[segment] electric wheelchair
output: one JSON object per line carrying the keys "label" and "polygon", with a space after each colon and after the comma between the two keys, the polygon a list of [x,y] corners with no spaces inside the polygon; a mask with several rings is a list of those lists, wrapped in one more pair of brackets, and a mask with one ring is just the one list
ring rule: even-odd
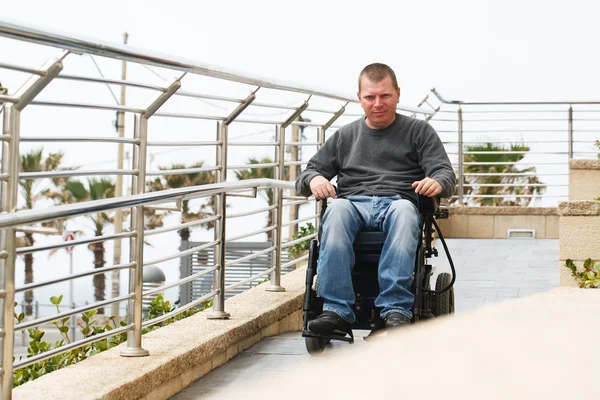
{"label": "electric wheelchair", "polygon": [[[308,330],[308,323],[322,313],[323,301],[314,290],[319,252],[319,247],[322,231],[320,226],[317,239],[313,239],[310,244],[303,305],[303,326],[302,335],[305,339],[306,350],[311,354],[320,354],[331,340],[340,340],[353,343],[354,339],[352,329],[372,330],[367,338],[382,332],[384,328],[384,322],[380,317],[380,309],[373,304],[379,293],[378,276],[378,263],[385,239],[385,233],[378,231],[364,231],[359,233],[354,243],[355,263],[352,269],[352,279],[355,296],[355,303],[353,307],[356,318],[346,335],[323,335]],[[449,214],[446,208],[440,207],[438,198],[430,198],[419,195],[418,207],[421,218],[421,239],[417,247],[412,291],[415,296],[412,323],[454,312],[454,293],[453,286],[456,276],[453,263],[441,231],[435,220],[448,218]],[[427,263],[429,258],[439,255],[434,246],[433,232],[438,233],[449,261],[452,273],[440,273],[436,280],[435,289],[431,289],[430,280],[433,275],[433,266]],[[321,202],[321,221],[327,206],[327,199]]]}

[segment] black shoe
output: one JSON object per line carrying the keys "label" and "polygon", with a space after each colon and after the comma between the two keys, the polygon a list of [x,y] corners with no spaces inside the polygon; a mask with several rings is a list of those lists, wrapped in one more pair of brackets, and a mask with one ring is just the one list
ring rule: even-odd
{"label": "black shoe", "polygon": [[398,312],[390,312],[385,318],[385,328],[389,329],[390,328],[396,328],[407,325],[411,324],[411,323],[410,319],[406,316]]}
{"label": "black shoe", "polygon": [[345,336],[350,330],[350,323],[341,318],[339,315],[334,312],[330,311],[323,311],[317,318],[309,322],[308,329],[313,332],[324,335],[329,335],[336,334]]}

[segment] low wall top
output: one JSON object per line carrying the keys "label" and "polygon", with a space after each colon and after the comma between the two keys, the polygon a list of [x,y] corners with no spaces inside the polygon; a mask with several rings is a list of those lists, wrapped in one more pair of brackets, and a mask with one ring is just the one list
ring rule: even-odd
{"label": "low wall top", "polygon": [[558,211],[559,216],[600,216],[600,201],[590,200],[580,200],[576,201],[563,201],[559,202]]}
{"label": "low wall top", "polygon": [[600,170],[600,159],[570,159],[569,162],[569,168],[572,169],[584,169],[586,170],[591,169],[596,170]]}
{"label": "low wall top", "polygon": [[530,207],[508,206],[499,207],[489,206],[476,207],[460,206],[451,206],[449,209],[451,215],[455,214],[456,215],[557,215],[557,207]]}

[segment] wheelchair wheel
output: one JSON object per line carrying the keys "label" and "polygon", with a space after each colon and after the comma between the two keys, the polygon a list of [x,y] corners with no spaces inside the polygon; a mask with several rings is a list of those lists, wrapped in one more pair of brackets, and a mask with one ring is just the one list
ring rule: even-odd
{"label": "wheelchair wheel", "polygon": [[[454,291],[452,287],[449,290],[443,293],[434,295],[433,310],[433,315],[438,316],[454,313]],[[435,290],[441,290],[449,286],[452,280],[452,276],[448,273],[442,273],[437,276]]]}
{"label": "wheelchair wheel", "polygon": [[324,350],[326,343],[327,345],[327,340],[323,338],[309,337],[305,337],[305,345],[307,350],[309,354],[313,355],[317,355],[322,353]]}

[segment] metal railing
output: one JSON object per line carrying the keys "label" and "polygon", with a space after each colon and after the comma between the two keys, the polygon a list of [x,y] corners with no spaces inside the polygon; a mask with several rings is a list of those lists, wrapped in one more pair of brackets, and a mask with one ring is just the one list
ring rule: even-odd
{"label": "metal railing", "polygon": [[[291,234],[285,235],[284,228],[312,220],[318,226],[318,205],[314,201],[312,211],[286,219],[284,211],[311,202],[290,192],[294,186],[284,178],[306,164],[306,156],[325,143],[326,133],[335,123],[362,115],[356,97],[249,75],[232,70],[144,50],[45,31],[0,20],[0,40],[37,45],[47,52],[57,49],[61,53],[39,68],[32,68],[7,57],[0,60],[0,70],[29,78],[17,91],[2,75],[2,84],[9,89],[0,93],[0,112],[2,116],[2,167],[0,173],[0,279],[2,375],[0,399],[11,399],[13,371],[83,345],[127,332],[127,344],[122,356],[145,356],[149,354],[142,346],[142,328],[160,322],[212,298],[214,306],[208,318],[223,319],[229,316],[225,308],[225,276],[228,266],[247,261],[249,257],[225,261],[225,249],[228,242],[266,234],[272,235],[273,245],[252,255],[258,257],[270,251],[273,264],[267,271],[233,284],[229,288],[269,275],[270,281],[265,290],[276,292],[285,290],[281,285],[281,269],[304,260],[306,255],[282,264],[281,251],[315,235],[294,239]],[[15,294],[41,288],[84,277],[97,276],[123,270],[129,273],[128,292],[55,314],[38,317],[15,324],[13,317]],[[127,302],[128,315],[125,326],[73,342],[42,354],[13,362],[14,332],[121,302]],[[116,255],[113,264],[40,281],[18,286],[15,281],[18,256],[95,243],[114,242],[115,255],[123,238],[128,240],[129,260],[121,263]],[[124,176],[130,179],[131,195],[51,207],[19,210],[18,182],[108,176]],[[44,171],[21,171],[22,145],[49,143],[107,146],[126,146],[132,154],[131,167],[89,169],[85,168]],[[45,135],[25,129],[22,120],[24,109],[58,112],[66,108],[70,113],[85,112],[86,117],[108,111],[117,113],[118,136],[77,132]],[[114,232],[64,242],[58,239],[50,244],[18,245],[21,232],[60,234],[65,224],[82,216],[114,212],[117,216],[129,211],[129,224],[115,223]],[[175,310],[152,320],[142,321],[142,298],[183,285],[208,273],[215,273],[214,290]],[[206,248],[214,248],[214,265],[201,272],[168,282],[159,287],[142,291],[143,267],[176,260]],[[145,238],[193,228],[205,224],[214,224],[212,241],[193,248],[148,259]],[[145,228],[145,212],[152,211],[178,212],[189,202],[204,200],[204,207],[210,197],[214,208],[201,218],[154,229]],[[162,147],[192,148],[209,161],[205,164],[178,168],[150,169],[149,150]],[[141,79],[130,80],[105,78],[96,59],[146,68],[158,67],[163,75],[176,75],[158,84]],[[138,96],[129,96],[128,103],[108,104],[86,99],[88,93],[82,85],[102,85],[126,88]],[[207,184],[149,192],[150,178],[162,180],[183,175],[206,174]],[[228,201],[240,197],[253,197],[271,190],[273,199],[268,206],[252,207],[255,203],[245,205],[242,211],[228,213]],[[272,223],[261,230],[251,224],[231,234],[228,228],[233,220],[270,214]],[[253,164],[238,159],[250,155],[244,152],[235,159],[232,148],[260,148],[272,154],[272,160]],[[69,63],[81,64],[80,56],[91,57],[102,77],[67,73]],[[273,128],[273,140],[237,140],[248,135],[247,126],[266,125]],[[272,171],[271,179],[232,180],[228,172],[259,171]],[[181,138],[173,127],[179,120],[199,124],[194,137]],[[149,125],[168,120],[171,127],[156,138],[151,136]],[[435,112],[399,104],[398,111],[426,116]],[[59,84],[78,88],[77,95],[64,96],[52,87]],[[286,148],[306,149],[303,156],[286,159]],[[219,89],[226,80],[236,87],[229,92]],[[45,113],[45,125],[51,126],[52,113]],[[132,129],[124,129],[126,118],[133,120]],[[237,138],[229,138],[232,129],[242,132]],[[207,89],[200,91],[196,89],[200,78]],[[54,228],[40,226],[52,221]],[[175,101],[179,105],[167,109]]]}
{"label": "metal railing", "polygon": [[[600,136],[600,101],[588,101],[470,102],[445,99],[433,88],[419,106],[425,105],[437,113],[427,117],[440,136],[455,167],[458,183],[453,200],[462,205],[531,205],[556,206],[560,200],[568,200],[568,160],[574,158],[595,158],[600,154],[592,145]],[[491,193],[485,194],[487,189],[491,189]]]}

